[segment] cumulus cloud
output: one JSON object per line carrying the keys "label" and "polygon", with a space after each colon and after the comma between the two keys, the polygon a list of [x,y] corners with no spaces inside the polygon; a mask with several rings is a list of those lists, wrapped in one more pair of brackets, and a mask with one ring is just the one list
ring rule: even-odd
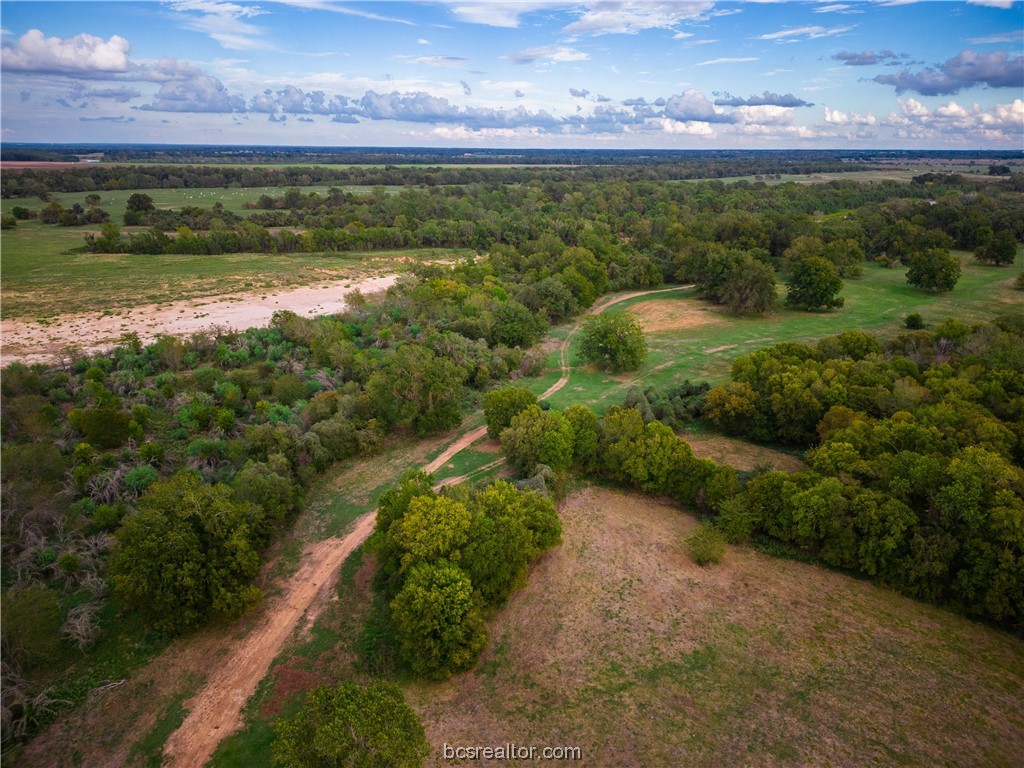
{"label": "cumulus cloud", "polygon": [[525,93],[521,90],[517,88],[514,92],[514,96],[517,98],[521,98],[525,97]]}
{"label": "cumulus cloud", "polygon": [[755,124],[772,126],[783,125],[788,125],[793,122],[794,112],[793,108],[768,104],[770,105],[739,106],[730,115],[731,120],[743,125]]}
{"label": "cumulus cloud", "polygon": [[589,90],[585,89],[579,89],[570,87],[569,90],[570,95],[576,98],[586,98],[590,94]]}
{"label": "cumulus cloud", "polygon": [[825,122],[829,124],[842,126],[857,125],[873,126],[877,122],[875,117],[869,113],[860,114],[853,112],[845,112],[838,110],[832,110],[827,105],[824,109],[825,118]]}
{"label": "cumulus cloud", "polygon": [[588,54],[568,46],[538,46],[521,51],[506,54],[505,58],[516,64],[528,64],[540,61],[564,62],[580,61],[590,59]]}
{"label": "cumulus cloud", "polygon": [[5,71],[34,72],[80,76],[102,76],[126,72],[129,67],[130,43],[116,34],[107,40],[87,34],[80,34],[69,38],[47,37],[38,29],[31,29],[15,42],[4,43],[0,57],[0,63]]}
{"label": "cumulus cloud", "polygon": [[976,102],[969,107],[952,100],[931,110],[914,98],[899,101],[901,111],[890,113],[884,124],[895,129],[898,137],[922,140],[942,137],[960,142],[983,140],[1019,146],[1024,130],[1024,100],[1018,98],[1007,104],[998,104],[990,111],[982,110]]}
{"label": "cumulus cloud", "polygon": [[723,110],[718,108],[699,90],[690,88],[682,93],[668,98],[664,107],[664,115],[674,120],[684,122],[694,121],[709,122],[730,122],[733,118]]}
{"label": "cumulus cloud", "polygon": [[927,96],[952,95],[966,88],[983,85],[993,88],[1024,88],[1024,56],[1010,57],[1006,51],[997,51],[990,53],[978,53],[967,49],[935,68],[928,67],[916,73],[906,69],[892,75],[879,75],[873,78],[874,82],[893,86],[898,94],[911,91]]}
{"label": "cumulus cloud", "polygon": [[716,136],[715,131],[709,124],[703,122],[694,122],[680,121],[670,118],[660,118],[657,122],[663,132],[670,134],[677,134],[710,137]]}
{"label": "cumulus cloud", "polygon": [[672,29],[681,21],[699,18],[714,7],[712,0],[690,0],[686,2],[616,2],[594,3],[582,11],[578,19],[562,29],[566,34],[576,35],[635,34],[648,29]]}
{"label": "cumulus cloud", "polygon": [[460,80],[459,82],[463,90],[463,94],[466,96],[472,95],[472,90],[469,84],[465,80]]}
{"label": "cumulus cloud", "polygon": [[230,94],[220,81],[210,75],[200,75],[186,80],[166,82],[161,86],[152,103],[140,106],[139,110],[152,111],[206,113],[221,113],[242,112],[247,109],[243,97]]}
{"label": "cumulus cloud", "polygon": [[791,108],[796,107],[810,107],[814,104],[797,97],[791,93],[781,95],[766,90],[760,95],[753,95],[746,99],[734,96],[728,93],[716,94],[715,105],[736,107],[745,106],[775,106]]}

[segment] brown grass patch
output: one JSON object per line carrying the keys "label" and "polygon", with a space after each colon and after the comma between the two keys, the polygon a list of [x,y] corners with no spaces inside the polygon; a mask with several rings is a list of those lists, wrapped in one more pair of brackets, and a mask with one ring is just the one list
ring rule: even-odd
{"label": "brown grass patch", "polygon": [[674,506],[637,495],[592,488],[573,495],[562,506],[565,543],[535,564],[527,587],[515,595],[492,623],[490,645],[477,669],[443,684],[407,686],[408,697],[422,717],[433,751],[428,764],[444,766],[440,745],[580,745],[586,765],[598,766],[738,766],[910,764],[931,765],[948,763],[1014,765],[1024,753],[1024,641],[837,573],[733,547],[720,567],[698,568],[685,553],[683,538],[697,522]]}
{"label": "brown grass patch", "polygon": [[708,324],[721,322],[722,318],[709,307],[691,300],[669,299],[655,299],[638,303],[629,308],[628,312],[637,318],[646,333],[653,333],[686,329]]}
{"label": "brown grass patch", "polygon": [[752,470],[759,466],[769,466],[775,469],[788,472],[798,472],[806,469],[807,465],[796,457],[781,451],[723,435],[700,435],[684,434],[683,436],[698,457],[712,459],[719,463],[726,464],[740,470]]}

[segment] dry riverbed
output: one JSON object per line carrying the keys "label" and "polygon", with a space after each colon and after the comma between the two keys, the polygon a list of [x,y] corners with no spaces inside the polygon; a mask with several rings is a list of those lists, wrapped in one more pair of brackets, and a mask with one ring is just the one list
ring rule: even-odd
{"label": "dry riverbed", "polygon": [[395,282],[396,275],[331,281],[312,286],[247,293],[243,292],[210,296],[199,299],[145,305],[113,312],[103,311],[68,314],[44,321],[28,321],[20,319],[2,320],[2,349],[0,363],[22,362],[30,363],[55,361],[67,349],[73,347],[84,352],[102,351],[114,345],[123,334],[135,331],[143,342],[148,342],[163,334],[182,336],[214,328],[241,330],[267,325],[276,311],[288,310],[304,316],[336,313],[346,308],[346,296],[357,289],[365,294],[385,289]]}

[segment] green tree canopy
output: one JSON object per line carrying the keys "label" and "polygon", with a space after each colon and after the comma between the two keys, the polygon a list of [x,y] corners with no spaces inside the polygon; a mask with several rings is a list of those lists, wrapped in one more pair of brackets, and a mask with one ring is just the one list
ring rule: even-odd
{"label": "green tree canopy", "polygon": [[418,674],[437,679],[470,668],[486,645],[487,638],[482,616],[478,607],[469,575],[456,564],[443,560],[435,563],[421,563],[413,566],[404,585],[390,605],[394,623],[398,633],[402,655]]}
{"label": "green tree canopy", "polygon": [[960,277],[962,270],[959,260],[945,248],[932,248],[911,254],[908,260],[907,282],[916,287],[935,292],[948,292],[954,288]]}
{"label": "green tree canopy", "polygon": [[408,344],[399,348],[380,370],[373,373],[367,383],[367,391],[376,410],[390,422],[407,422],[421,435],[451,428],[459,423],[464,381],[467,375],[466,370],[447,359],[437,356],[429,349],[417,344]]}
{"label": "green tree canopy", "polygon": [[419,768],[430,753],[424,730],[416,714],[406,703],[400,689],[391,682],[375,681],[365,688],[348,681],[337,686],[318,686],[309,692],[303,706],[294,717],[279,720],[275,725],[276,739],[273,746],[273,762],[282,768]]}
{"label": "green tree canopy", "polygon": [[259,591],[249,583],[258,570],[259,558],[253,539],[263,513],[253,504],[235,501],[231,487],[220,484],[207,486],[194,474],[183,472],[165,481],[154,483],[140,499],[138,513],[129,517],[117,534],[118,543],[110,562],[111,580],[117,592],[128,607],[138,610],[156,630],[178,632],[197,627],[211,615],[237,616],[259,596]]}
{"label": "green tree canopy", "polygon": [[601,314],[590,318],[584,323],[581,331],[580,354],[585,360],[596,363],[606,370],[619,371],[633,370],[639,367],[646,356],[648,349],[644,334],[637,319],[625,313],[617,314]]}
{"label": "green tree canopy", "polygon": [[488,436],[494,439],[498,438],[502,430],[509,426],[513,418],[528,407],[537,403],[537,396],[525,387],[517,386],[508,386],[493,390],[485,394],[483,400],[484,413],[488,429]]}
{"label": "green tree canopy", "polygon": [[501,442],[510,463],[515,466],[522,476],[529,476],[537,464],[545,464],[557,473],[566,470],[573,464],[574,438],[572,427],[561,412],[544,410],[534,404],[514,417],[509,427],[501,432]]}
{"label": "green tree canopy", "polygon": [[837,308],[843,306],[844,300],[838,295],[844,285],[834,265],[823,257],[813,256],[801,259],[794,264],[790,279],[787,284],[786,305],[809,310]]}

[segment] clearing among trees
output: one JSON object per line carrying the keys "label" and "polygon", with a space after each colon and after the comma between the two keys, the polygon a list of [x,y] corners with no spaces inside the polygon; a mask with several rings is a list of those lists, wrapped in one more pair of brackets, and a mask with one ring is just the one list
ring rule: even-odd
{"label": "clearing among trees", "polygon": [[[518,744],[583,746],[585,764],[596,766],[703,765],[808,765],[861,766],[874,760],[920,765],[938,764],[967,749],[995,764],[1013,764],[1024,748],[1020,695],[1024,681],[1024,641],[834,572],[732,546],[719,566],[697,567],[686,552],[685,539],[696,527],[696,519],[674,507],[642,496],[589,487],[562,503],[563,545],[542,557],[531,573],[529,585],[514,596],[492,625],[490,644],[476,669],[442,686],[407,686],[406,697],[422,718],[432,750],[428,765],[443,765],[439,745]],[[951,719],[971,725],[969,734],[949,726]]]}

